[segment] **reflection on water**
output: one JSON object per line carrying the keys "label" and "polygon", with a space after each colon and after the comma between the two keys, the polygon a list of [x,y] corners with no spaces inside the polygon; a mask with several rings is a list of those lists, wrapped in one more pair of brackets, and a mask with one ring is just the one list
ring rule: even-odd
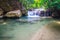
{"label": "reflection on water", "polygon": [[34,33],[38,30],[44,25],[52,21],[54,19],[50,19],[46,18],[48,19],[42,19],[41,21],[41,18],[31,18],[23,17],[19,19],[9,19],[5,20],[1,19],[0,22],[0,40],[30,40],[30,38],[34,35],[32,34],[36,34]]}

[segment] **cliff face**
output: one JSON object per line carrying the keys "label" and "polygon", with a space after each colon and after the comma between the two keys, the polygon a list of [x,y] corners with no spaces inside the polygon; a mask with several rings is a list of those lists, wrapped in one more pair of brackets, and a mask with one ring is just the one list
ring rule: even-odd
{"label": "cliff face", "polygon": [[[22,12],[21,10],[23,6],[22,5],[18,0],[0,0],[0,16],[4,15],[2,16],[5,17],[5,16],[8,17],[15,17],[16,16],[17,17],[21,17],[22,15],[21,11]],[[7,14],[8,14],[8,15],[7,16]],[[12,16],[12,15],[13,15],[13,16]]]}
{"label": "cliff face", "polygon": [[0,0],[0,8],[4,11],[8,12],[9,11],[20,10],[21,8],[21,4],[17,1],[19,0]]}

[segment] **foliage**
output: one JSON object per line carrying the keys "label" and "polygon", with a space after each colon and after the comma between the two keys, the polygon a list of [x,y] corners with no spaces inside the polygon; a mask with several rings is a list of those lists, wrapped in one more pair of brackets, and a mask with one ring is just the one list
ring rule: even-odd
{"label": "foliage", "polygon": [[54,8],[54,7],[58,9],[60,9],[60,0],[40,0],[41,2],[40,1],[41,6],[44,6],[46,8]]}
{"label": "foliage", "polygon": [[24,6],[25,7],[27,8],[25,9],[34,8],[40,8],[41,7],[50,8],[57,7],[55,8],[60,9],[60,3],[59,5],[60,1],[60,0],[19,0]]}
{"label": "foliage", "polygon": [[25,9],[34,8],[39,8],[40,6],[40,0],[19,0],[23,5],[23,6],[27,8]]}

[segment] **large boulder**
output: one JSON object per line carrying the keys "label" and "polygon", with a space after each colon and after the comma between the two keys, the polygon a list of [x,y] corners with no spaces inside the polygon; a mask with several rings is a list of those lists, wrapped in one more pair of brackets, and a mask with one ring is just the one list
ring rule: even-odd
{"label": "large boulder", "polygon": [[7,14],[5,14],[5,17],[21,17],[22,15],[20,10],[17,10],[13,11],[7,12]]}

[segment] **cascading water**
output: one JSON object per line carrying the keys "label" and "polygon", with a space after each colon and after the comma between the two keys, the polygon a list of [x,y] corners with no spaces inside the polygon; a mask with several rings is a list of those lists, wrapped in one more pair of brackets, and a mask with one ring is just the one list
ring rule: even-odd
{"label": "cascading water", "polygon": [[30,21],[39,20],[40,18],[39,13],[35,10],[31,10],[33,11],[28,11],[27,15],[28,14],[27,18],[28,16],[28,21]]}
{"label": "cascading water", "polygon": [[35,9],[30,11],[28,11],[27,15],[28,13],[28,17],[40,17],[41,10],[42,11],[46,10],[42,8],[39,9]]}
{"label": "cascading water", "polygon": [[41,17],[40,16],[41,11],[44,11],[44,9],[40,8],[41,9],[37,9],[31,10],[27,12],[28,16],[27,16],[29,21],[36,20],[40,20]]}
{"label": "cascading water", "polygon": [[28,17],[40,17],[38,13],[35,12],[37,11],[28,11]]}

